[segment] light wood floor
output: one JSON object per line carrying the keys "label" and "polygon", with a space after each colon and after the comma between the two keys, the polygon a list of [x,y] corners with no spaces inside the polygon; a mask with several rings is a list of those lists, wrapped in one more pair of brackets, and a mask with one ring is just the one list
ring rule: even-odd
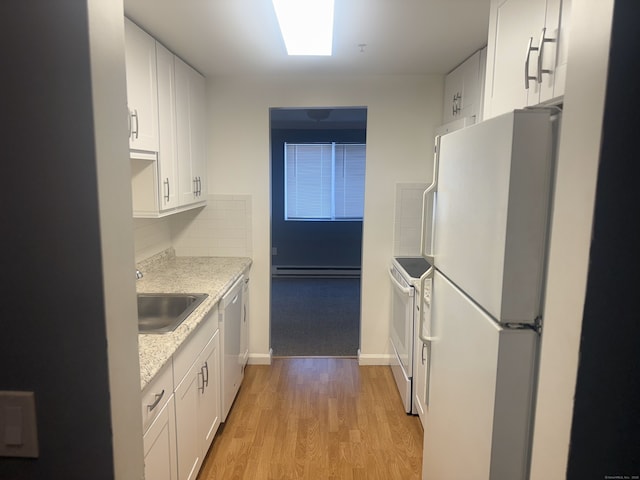
{"label": "light wood floor", "polygon": [[422,428],[418,417],[405,414],[389,367],[375,366],[359,367],[356,359],[316,358],[277,358],[268,366],[247,366],[243,384],[229,416],[217,434],[197,480],[268,479],[278,480],[293,479],[370,480],[417,479],[421,478],[422,446]]}

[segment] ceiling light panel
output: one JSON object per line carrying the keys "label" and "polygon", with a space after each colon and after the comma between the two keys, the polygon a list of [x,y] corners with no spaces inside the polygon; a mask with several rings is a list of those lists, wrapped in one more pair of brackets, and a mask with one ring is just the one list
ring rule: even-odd
{"label": "ceiling light panel", "polygon": [[334,0],[272,0],[281,31],[287,50],[288,55],[303,55],[326,56],[332,55]]}

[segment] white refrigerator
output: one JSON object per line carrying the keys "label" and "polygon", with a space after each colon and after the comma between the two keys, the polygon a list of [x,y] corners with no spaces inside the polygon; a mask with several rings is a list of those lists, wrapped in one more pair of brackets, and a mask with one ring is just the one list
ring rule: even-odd
{"label": "white refrigerator", "polygon": [[429,351],[428,394],[424,434],[423,480],[515,480],[528,478],[534,391],[539,337],[553,166],[554,139],[559,119],[547,110],[522,110],[506,114],[440,137],[437,155],[432,235],[424,253],[435,265],[429,301],[424,307],[420,335]]}

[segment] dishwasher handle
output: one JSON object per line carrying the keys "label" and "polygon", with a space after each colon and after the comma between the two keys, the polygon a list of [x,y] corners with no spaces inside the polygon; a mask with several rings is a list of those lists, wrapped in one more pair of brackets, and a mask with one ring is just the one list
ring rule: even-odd
{"label": "dishwasher handle", "polygon": [[229,305],[236,302],[239,295],[244,285],[244,275],[241,275],[232,285],[227,291],[222,298],[220,302],[221,308],[223,310]]}

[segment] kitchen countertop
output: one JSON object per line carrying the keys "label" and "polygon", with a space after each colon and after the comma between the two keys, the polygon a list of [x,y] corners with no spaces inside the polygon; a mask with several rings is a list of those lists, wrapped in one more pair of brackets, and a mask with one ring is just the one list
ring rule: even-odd
{"label": "kitchen countertop", "polygon": [[251,264],[252,260],[247,257],[176,257],[172,248],[137,264],[137,268],[145,275],[136,281],[136,293],[205,293],[209,296],[190,314],[175,331],[162,334],[138,334],[141,386],[142,390],[148,384],[173,355],[179,347],[195,330],[201,322],[217,304],[224,294]]}

